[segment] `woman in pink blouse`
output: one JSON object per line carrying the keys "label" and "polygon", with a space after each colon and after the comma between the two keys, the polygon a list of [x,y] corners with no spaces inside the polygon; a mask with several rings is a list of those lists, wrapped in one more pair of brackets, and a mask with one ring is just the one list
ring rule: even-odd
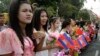
{"label": "woman in pink blouse", "polygon": [[36,42],[32,35],[33,34],[32,31],[33,27],[32,26],[33,21],[32,18],[33,17],[31,5],[26,1],[22,0],[16,0],[12,1],[12,2],[10,6],[9,15],[9,24],[10,22],[9,26],[11,27],[5,29],[0,32],[0,56],[34,56],[34,47],[36,46]]}

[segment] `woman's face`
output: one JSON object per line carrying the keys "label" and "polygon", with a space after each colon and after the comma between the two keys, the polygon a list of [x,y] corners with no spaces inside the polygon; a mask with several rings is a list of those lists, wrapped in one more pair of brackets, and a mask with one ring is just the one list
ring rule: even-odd
{"label": "woman's face", "polygon": [[41,24],[41,25],[45,25],[48,19],[47,13],[44,11],[42,11],[40,15],[40,18],[41,22],[40,20]]}
{"label": "woman's face", "polygon": [[31,5],[26,3],[25,3],[21,5],[19,9],[19,15],[18,13],[19,22],[22,23],[27,24],[31,23],[33,15]]}
{"label": "woman's face", "polygon": [[54,23],[54,27],[57,28],[59,27],[60,23],[60,19],[57,19]]}
{"label": "woman's face", "polygon": [[72,18],[71,20],[71,24],[73,27],[76,23]]}

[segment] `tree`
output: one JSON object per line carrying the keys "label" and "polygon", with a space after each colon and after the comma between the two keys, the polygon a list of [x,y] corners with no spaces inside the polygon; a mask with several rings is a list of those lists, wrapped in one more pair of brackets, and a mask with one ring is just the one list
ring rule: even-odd
{"label": "tree", "polygon": [[48,13],[49,13],[49,17],[50,16],[56,15],[57,6],[57,2],[59,2],[59,0],[30,0],[32,4],[33,3],[37,3],[39,6],[40,8],[41,6],[46,8]]}
{"label": "tree", "polygon": [[71,17],[76,18],[76,16],[77,16],[79,11],[84,4],[84,1],[86,0],[29,0],[33,3],[34,2],[38,4],[40,6],[46,7],[48,12],[49,12],[50,17],[51,16],[53,15],[57,15],[57,14],[62,17],[68,17],[66,18]]}
{"label": "tree", "polygon": [[61,3],[59,7],[59,13],[58,11],[59,16],[64,17],[68,17],[66,18],[72,17],[75,12],[77,9],[77,8],[69,3]]}
{"label": "tree", "polygon": [[85,20],[90,20],[90,16],[89,11],[91,10],[83,9],[81,10],[80,10],[78,14],[77,19],[83,18]]}
{"label": "tree", "polygon": [[11,0],[0,0],[0,12],[8,12],[9,7],[10,3]]}

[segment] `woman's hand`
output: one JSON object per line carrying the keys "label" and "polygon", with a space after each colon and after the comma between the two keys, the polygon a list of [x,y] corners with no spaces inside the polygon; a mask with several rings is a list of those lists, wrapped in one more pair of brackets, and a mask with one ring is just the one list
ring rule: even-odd
{"label": "woman's hand", "polygon": [[38,31],[34,30],[33,33],[34,38],[36,39],[40,39],[45,37],[46,36],[44,32],[40,31]]}
{"label": "woman's hand", "polygon": [[33,34],[35,38],[41,38],[45,37],[45,33],[44,33],[40,31],[36,31],[38,32],[34,32]]}

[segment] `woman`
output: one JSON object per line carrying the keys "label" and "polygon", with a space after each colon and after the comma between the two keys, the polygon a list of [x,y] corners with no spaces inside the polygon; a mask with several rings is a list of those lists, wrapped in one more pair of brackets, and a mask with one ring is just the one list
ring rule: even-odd
{"label": "woman", "polygon": [[[57,38],[58,39],[60,32],[59,34],[58,28],[60,24],[60,17],[54,17],[50,18],[49,22],[50,26],[50,30],[49,28],[48,32],[50,36],[48,40],[51,39],[53,40],[48,41],[50,46],[52,46],[53,48],[49,50],[50,56],[54,56],[54,52],[55,53],[59,52],[60,48],[54,44],[56,44],[56,42]],[[53,43],[51,42],[54,41]],[[51,44],[52,45],[50,45],[50,44]]]}
{"label": "woman", "polygon": [[70,34],[70,20],[65,20],[62,24],[62,28],[60,33],[62,34],[65,33]]}
{"label": "woman", "polygon": [[71,33],[72,39],[76,39],[76,34],[75,36],[77,27],[75,19],[70,19],[71,21],[71,25],[70,23],[71,29]]}
{"label": "woman", "polygon": [[59,34],[59,32],[58,28],[60,24],[60,17],[52,17],[52,19],[51,17],[49,21],[50,27],[50,29],[48,31],[49,34],[55,33]]}
{"label": "woman", "polygon": [[32,16],[33,18],[32,8],[30,4],[26,1],[22,0],[24,1],[20,0],[16,0],[12,1],[12,2],[10,6],[9,15],[9,23],[10,23],[9,25],[10,27],[1,31],[0,34],[0,56],[34,56],[34,50],[36,43],[36,42],[32,37],[32,33],[33,35],[32,31],[33,29],[32,25],[33,23]]}
{"label": "woman", "polygon": [[[44,33],[45,36],[42,38],[41,39],[42,36],[40,34],[40,39],[36,39],[38,43],[38,47],[35,49],[37,49],[36,56],[41,56],[39,55],[43,56],[46,55],[44,56],[49,56],[48,49],[50,48],[48,47],[46,41],[47,43],[47,38],[49,37],[47,33],[47,29],[48,21],[48,15],[45,9],[43,8],[37,8],[35,12],[34,13],[34,18],[33,16],[34,22],[34,29],[37,31]],[[42,35],[43,35],[43,34],[42,33]]]}
{"label": "woman", "polygon": [[[78,33],[80,32],[76,30],[79,28],[77,27],[75,19],[70,19],[71,21],[71,25],[70,23],[71,28],[71,32],[70,36],[71,34],[71,39],[76,40],[78,36],[77,32]],[[78,56],[79,54],[79,50],[77,50],[76,46],[75,49],[72,49],[72,54],[70,55],[74,56]],[[74,41],[74,43],[75,43],[75,42]]]}

